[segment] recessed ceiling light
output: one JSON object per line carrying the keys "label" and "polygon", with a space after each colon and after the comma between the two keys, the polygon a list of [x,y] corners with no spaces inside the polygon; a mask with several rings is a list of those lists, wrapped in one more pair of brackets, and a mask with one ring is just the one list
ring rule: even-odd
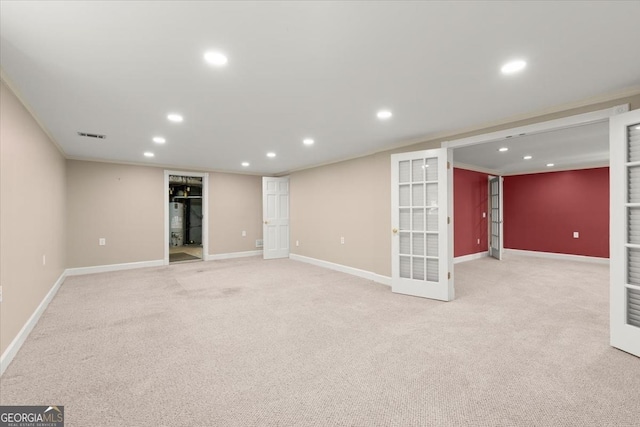
{"label": "recessed ceiling light", "polygon": [[514,60],[503,65],[500,71],[504,74],[511,74],[516,73],[523,70],[526,66],[526,62],[522,60]]}
{"label": "recessed ceiling light", "polygon": [[183,117],[179,114],[175,113],[171,113],[167,115],[167,119],[173,122],[174,122],[178,123],[183,121]]}
{"label": "recessed ceiling light", "polygon": [[272,152],[268,152],[266,155],[268,156],[266,157],[272,158],[276,157],[276,153]]}
{"label": "recessed ceiling light", "polygon": [[509,148],[507,147],[502,147],[497,150],[500,152],[505,152],[509,150]]}
{"label": "recessed ceiling light", "polygon": [[315,141],[314,140],[310,138],[307,138],[303,140],[303,143],[308,146],[311,145],[313,145]]}
{"label": "recessed ceiling light", "polygon": [[388,110],[382,110],[377,112],[377,117],[382,120],[384,120],[388,119],[392,117],[392,112]]}
{"label": "recessed ceiling light", "polygon": [[531,155],[527,155],[523,157],[524,160],[528,160],[532,159],[532,156]]}
{"label": "recessed ceiling light", "polygon": [[553,167],[554,165],[554,163],[547,163],[546,166],[549,167]]}
{"label": "recessed ceiling light", "polygon": [[225,55],[220,52],[215,51],[205,52],[204,57],[205,61],[210,64],[218,67],[226,65],[228,61],[228,59]]}
{"label": "recessed ceiling light", "polygon": [[244,167],[246,167],[250,166],[250,163],[249,162],[243,162],[240,164]]}
{"label": "recessed ceiling light", "polygon": [[153,138],[153,142],[157,143],[158,144],[164,144],[166,141],[166,139],[158,136]]}
{"label": "recessed ceiling light", "polygon": [[144,156],[147,157],[154,157],[154,153],[150,152],[144,152]]}

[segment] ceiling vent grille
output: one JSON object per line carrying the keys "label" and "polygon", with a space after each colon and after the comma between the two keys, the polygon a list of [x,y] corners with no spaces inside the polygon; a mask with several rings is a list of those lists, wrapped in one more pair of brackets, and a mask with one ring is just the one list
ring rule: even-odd
{"label": "ceiling vent grille", "polygon": [[101,139],[106,139],[106,135],[102,135],[93,133],[80,132],[77,132],[79,136],[92,138]]}

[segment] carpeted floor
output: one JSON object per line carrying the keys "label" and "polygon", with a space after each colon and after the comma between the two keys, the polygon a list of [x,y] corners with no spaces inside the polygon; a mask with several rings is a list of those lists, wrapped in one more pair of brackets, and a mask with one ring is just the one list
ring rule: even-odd
{"label": "carpeted floor", "polygon": [[512,256],[503,261],[484,259],[456,265],[456,301],[447,303],[393,294],[388,287],[359,278],[286,259],[266,261],[256,258],[181,264],[164,267],[67,278],[40,321],[0,381],[0,404],[65,405],[66,426],[581,426],[637,426],[640,421],[640,359],[608,346],[608,266]]}

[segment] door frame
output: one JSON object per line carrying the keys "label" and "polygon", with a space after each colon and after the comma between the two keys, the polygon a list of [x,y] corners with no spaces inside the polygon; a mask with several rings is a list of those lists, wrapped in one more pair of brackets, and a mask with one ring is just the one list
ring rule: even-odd
{"label": "door frame", "polygon": [[209,232],[208,222],[209,224],[209,200],[208,195],[209,177],[208,173],[182,171],[168,170],[164,170],[164,184],[163,188],[164,194],[164,225],[163,229],[164,237],[164,265],[169,265],[169,247],[170,243],[169,232],[170,221],[169,214],[169,175],[193,177],[201,177],[203,185],[202,194],[202,213],[203,217],[202,228],[202,260],[206,262],[209,258],[208,248]]}
{"label": "door frame", "polygon": [[[531,134],[563,129],[600,122],[610,122],[610,118],[617,115],[625,113],[629,111],[629,104],[622,104],[613,107],[586,113],[541,122],[488,133],[449,141],[442,142],[442,147],[452,149],[491,142],[525,134]],[[614,286],[612,279],[610,279],[610,288]],[[619,248],[611,247],[611,253]],[[609,145],[611,146],[613,141],[610,136]],[[614,240],[610,238],[610,246]],[[609,232],[612,238],[611,228]],[[453,245],[453,240],[449,242]],[[611,314],[611,306],[609,309]]]}

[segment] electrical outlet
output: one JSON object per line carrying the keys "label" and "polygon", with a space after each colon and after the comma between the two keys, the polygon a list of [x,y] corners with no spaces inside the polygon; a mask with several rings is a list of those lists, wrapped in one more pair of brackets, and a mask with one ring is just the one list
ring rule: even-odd
{"label": "electrical outlet", "polygon": [[299,248],[299,240],[296,240],[295,244],[297,248],[298,246]]}
{"label": "electrical outlet", "polygon": [[477,243],[479,246],[480,242],[480,239],[477,239]]}
{"label": "electrical outlet", "polygon": [[2,301],[2,287],[0,284],[0,304]]}
{"label": "electrical outlet", "polygon": [[243,230],[241,234],[243,236],[241,237],[246,237],[247,234],[245,230]]}
{"label": "electrical outlet", "polygon": [[99,245],[102,246],[106,245],[106,238],[99,238]]}
{"label": "electrical outlet", "polygon": [[573,233],[573,238],[577,239],[578,237],[579,239],[579,232],[575,231]]}
{"label": "electrical outlet", "polygon": [[46,264],[46,255],[43,255],[42,258],[42,263],[44,267]]}
{"label": "electrical outlet", "polygon": [[256,248],[262,248],[263,246],[263,240],[261,239],[257,239],[255,242]]}
{"label": "electrical outlet", "polygon": [[345,243],[345,238],[343,237],[340,238],[340,243],[343,244]]}
{"label": "electrical outlet", "polygon": [[482,218],[486,218],[486,212],[483,212],[482,214]]}

